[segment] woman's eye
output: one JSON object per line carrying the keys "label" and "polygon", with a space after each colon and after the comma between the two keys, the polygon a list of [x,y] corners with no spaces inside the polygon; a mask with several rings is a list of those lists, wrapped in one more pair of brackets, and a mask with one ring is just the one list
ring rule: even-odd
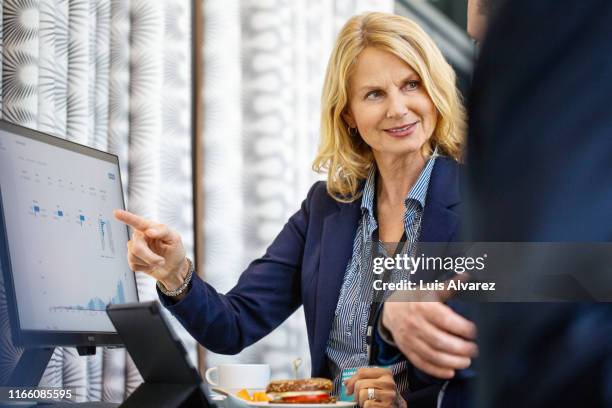
{"label": "woman's eye", "polygon": [[368,92],[365,96],[365,99],[375,99],[379,98],[382,94],[380,91],[376,90]]}
{"label": "woman's eye", "polygon": [[416,80],[412,80],[407,82],[406,81],[405,88],[408,90],[414,90],[418,88],[420,83],[420,82]]}

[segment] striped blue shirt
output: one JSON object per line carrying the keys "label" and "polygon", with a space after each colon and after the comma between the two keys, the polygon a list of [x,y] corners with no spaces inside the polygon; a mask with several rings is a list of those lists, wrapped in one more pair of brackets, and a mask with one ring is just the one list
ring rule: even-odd
{"label": "striped blue shirt", "polygon": [[[372,273],[372,235],[378,227],[374,206],[377,173],[376,166],[372,166],[363,190],[361,207],[362,213],[354,241],[352,256],[346,270],[326,350],[330,371],[334,380],[334,394],[339,396],[342,370],[347,368],[364,367],[368,365],[366,334],[370,308],[373,297],[373,281],[378,278]],[[413,254],[418,240],[428,185],[436,156],[436,151],[424,166],[419,177],[405,199],[404,225],[406,236],[405,253]],[[402,393],[408,390],[409,385],[406,371],[407,363],[403,361],[389,367],[393,373],[398,391]],[[393,271],[392,281],[409,278],[407,271]],[[376,242],[380,249],[381,253],[385,253],[381,244]]]}

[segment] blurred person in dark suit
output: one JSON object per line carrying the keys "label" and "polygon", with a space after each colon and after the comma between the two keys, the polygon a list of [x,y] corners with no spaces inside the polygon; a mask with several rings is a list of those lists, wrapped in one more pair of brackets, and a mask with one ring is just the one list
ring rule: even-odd
{"label": "blurred person in dark suit", "polygon": [[[470,102],[468,150],[468,172],[471,189],[470,218],[471,236],[474,241],[539,242],[606,242],[612,240],[612,39],[612,2],[605,0],[585,2],[545,0],[513,0],[502,6],[498,18],[492,19],[475,72]],[[478,320],[480,353],[478,407],[612,407],[612,306],[608,304],[583,303],[547,304],[490,304],[480,309]]]}
{"label": "blurred person in dark suit", "polygon": [[[612,32],[608,27],[612,17],[612,5],[606,2],[582,4],[543,2],[514,1],[504,6],[501,1],[470,0],[468,8],[468,31],[479,43],[483,41],[489,15],[498,8],[502,17],[493,20],[475,76],[470,103],[468,170],[472,196],[469,205],[469,238],[474,241],[536,242],[541,241],[611,241],[612,189],[607,187],[612,179],[612,113],[605,100],[612,95]],[[605,304],[519,304],[507,305],[491,304],[477,309],[482,312],[476,322],[479,329],[479,392],[476,399],[471,397],[465,370],[459,371],[447,385],[444,397],[437,401],[444,406],[471,406],[471,398],[481,407],[526,406],[612,406],[612,364],[611,360],[612,308]],[[454,305],[454,310],[469,318],[476,307],[461,311]],[[397,323],[390,331],[398,333],[401,323]],[[403,349],[412,348],[405,336]]]}

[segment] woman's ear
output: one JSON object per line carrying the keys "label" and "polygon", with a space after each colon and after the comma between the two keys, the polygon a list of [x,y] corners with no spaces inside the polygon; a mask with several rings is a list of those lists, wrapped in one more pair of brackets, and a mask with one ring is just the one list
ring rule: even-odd
{"label": "woman's ear", "polygon": [[349,109],[348,108],[342,113],[342,117],[347,124],[352,128],[356,128],[356,123]]}

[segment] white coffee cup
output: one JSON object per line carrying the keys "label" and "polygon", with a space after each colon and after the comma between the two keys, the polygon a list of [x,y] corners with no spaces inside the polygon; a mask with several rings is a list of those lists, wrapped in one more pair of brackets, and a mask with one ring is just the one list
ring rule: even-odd
{"label": "white coffee cup", "polygon": [[270,367],[266,364],[225,364],[206,369],[205,376],[206,380],[210,385],[222,388],[234,393],[243,388],[250,390],[265,390],[270,380]]}

